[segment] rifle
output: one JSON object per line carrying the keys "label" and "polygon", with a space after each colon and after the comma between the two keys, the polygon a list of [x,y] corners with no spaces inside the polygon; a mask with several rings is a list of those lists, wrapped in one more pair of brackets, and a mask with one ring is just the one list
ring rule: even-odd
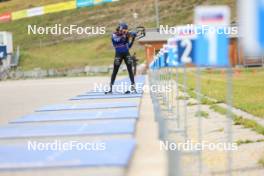
{"label": "rifle", "polygon": [[145,31],[145,27],[141,26],[137,26],[139,27],[134,28],[130,30],[129,29],[129,34],[132,33],[136,33],[136,35],[135,39],[139,40],[140,39],[144,37],[145,37],[146,33]]}

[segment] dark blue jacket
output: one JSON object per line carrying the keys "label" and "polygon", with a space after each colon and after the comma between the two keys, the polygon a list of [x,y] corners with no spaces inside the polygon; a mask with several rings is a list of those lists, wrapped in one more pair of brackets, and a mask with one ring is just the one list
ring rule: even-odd
{"label": "dark blue jacket", "polygon": [[130,43],[128,36],[126,35],[120,34],[115,32],[115,33],[112,34],[112,41],[113,47],[114,47],[116,52],[119,53],[129,52],[129,50],[132,46],[134,41],[134,37]]}

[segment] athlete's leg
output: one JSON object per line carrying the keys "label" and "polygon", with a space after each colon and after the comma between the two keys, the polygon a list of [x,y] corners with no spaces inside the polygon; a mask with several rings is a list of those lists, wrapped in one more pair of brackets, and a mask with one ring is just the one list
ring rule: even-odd
{"label": "athlete's leg", "polygon": [[135,84],[133,71],[132,67],[133,63],[133,59],[131,57],[129,53],[127,53],[124,58],[125,62],[129,75],[130,81],[131,81],[131,85],[134,85]]}
{"label": "athlete's leg", "polygon": [[116,77],[117,74],[121,64],[122,64],[122,59],[119,54],[116,53],[116,54],[113,66],[113,70],[111,78],[110,89],[110,91],[112,91],[112,87],[114,84]]}
{"label": "athlete's leg", "polygon": [[[133,67],[133,61],[129,53],[127,53],[124,58],[125,62],[129,75],[129,76],[131,83],[131,89],[129,89],[133,92],[136,92],[134,77],[133,70],[132,65]],[[130,93],[130,91],[125,92],[128,93]]]}
{"label": "athlete's leg", "polygon": [[136,75],[137,71],[137,64],[135,60],[133,60],[133,68],[134,66],[133,71],[134,77]]}

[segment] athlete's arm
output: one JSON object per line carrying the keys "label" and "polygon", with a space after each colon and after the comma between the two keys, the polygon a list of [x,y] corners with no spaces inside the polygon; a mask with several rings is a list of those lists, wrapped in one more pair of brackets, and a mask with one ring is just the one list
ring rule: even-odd
{"label": "athlete's arm", "polygon": [[129,44],[129,48],[131,48],[132,47],[135,40],[136,34],[137,33],[131,32],[130,34],[132,37],[132,39],[130,43]]}

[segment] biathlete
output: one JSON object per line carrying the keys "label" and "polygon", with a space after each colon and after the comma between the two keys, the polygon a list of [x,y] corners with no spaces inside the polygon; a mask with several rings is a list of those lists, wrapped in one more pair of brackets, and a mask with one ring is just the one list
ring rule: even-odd
{"label": "biathlete", "polygon": [[104,93],[107,94],[112,93],[112,89],[119,69],[122,63],[123,59],[126,65],[131,83],[130,90],[129,90],[124,93],[132,93],[136,92],[134,76],[132,68],[133,64],[133,59],[130,55],[129,50],[133,45],[135,39],[137,35],[137,33],[128,31],[128,25],[125,23],[120,23],[117,28],[115,32],[112,35],[112,42],[113,46],[115,49],[115,57],[113,66],[113,70],[111,78],[110,86],[110,90]]}

